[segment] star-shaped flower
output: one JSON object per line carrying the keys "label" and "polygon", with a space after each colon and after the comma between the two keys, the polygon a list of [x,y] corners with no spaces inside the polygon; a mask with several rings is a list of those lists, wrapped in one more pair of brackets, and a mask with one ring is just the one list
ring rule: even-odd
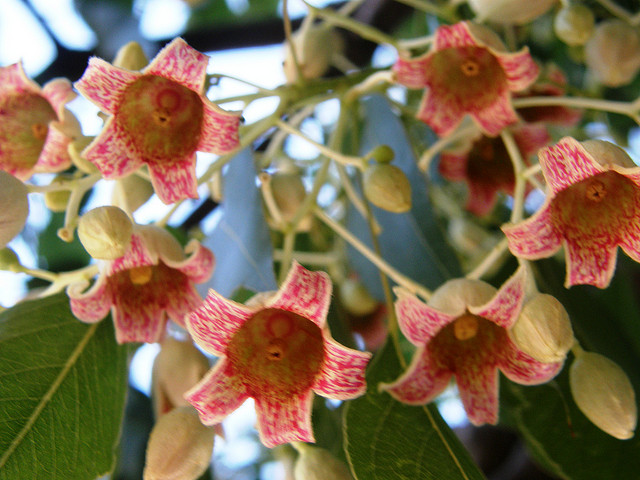
{"label": "star-shaped flower", "polygon": [[201,307],[186,317],[187,328],[197,344],[206,351],[220,357],[216,364],[199,384],[184,395],[199,412],[204,425],[214,425],[240,406],[249,397],[254,398],[261,441],[268,447],[293,441],[314,442],[311,421],[311,406],[314,392],[325,397],[342,400],[351,399],[362,395],[366,388],[364,372],[371,354],[346,348],[333,340],[325,323],[331,297],[332,285],[327,273],[308,271],[295,261],[285,281],[274,295],[263,296],[258,305],[247,306],[228,300],[211,290]]}
{"label": "star-shaped flower", "polygon": [[[501,138],[495,137],[488,137],[483,135],[468,144],[460,149],[442,152],[439,164],[439,172],[444,178],[454,181],[463,181],[467,183],[469,192],[465,208],[475,215],[482,216],[491,212],[496,203],[498,191],[512,195],[515,184],[515,177],[512,162]],[[550,137],[545,126],[539,124],[535,125],[523,124],[512,129],[513,136],[522,156],[525,160],[549,143]]]}
{"label": "star-shaped flower", "polygon": [[418,348],[408,369],[398,380],[389,384],[381,384],[380,388],[387,391],[396,399],[407,404],[422,405],[430,402],[446,388],[451,377],[455,377],[461,399],[470,421],[477,426],[485,423],[496,424],[498,417],[498,370],[502,371],[510,380],[520,384],[531,385],[543,383],[554,377],[560,370],[562,363],[541,363],[518,349],[509,337],[509,330],[514,324],[521,310],[525,289],[525,271],[521,267],[498,291],[490,285],[479,280],[455,279],[446,283],[433,293],[428,305],[422,302],[406,290],[398,289],[395,307],[401,332]]}
{"label": "star-shaped flower", "polygon": [[163,202],[170,203],[188,197],[197,198],[197,181],[195,173],[196,151],[224,154],[238,146],[239,115],[224,111],[207,99],[204,90],[208,57],[192,48],[178,37],[160,51],[151,63],[140,72],[118,68],[99,58],[92,58],[83,76],[73,85],[87,98],[111,115],[99,136],[84,150],[83,155],[98,168],[105,178],[112,179],[121,178],[136,170],[144,164],[148,166],[155,191]]}
{"label": "star-shaped flower", "polygon": [[546,201],[537,213],[522,222],[503,226],[511,252],[518,257],[532,260],[549,257],[565,245],[567,269],[565,287],[587,283],[604,289],[608,286],[614,273],[618,246],[635,261],[640,261],[640,170],[623,150],[608,142],[594,140],[581,143],[570,137],[565,137],[554,146],[542,149],[539,154],[540,163],[548,188]]}
{"label": "star-shaped flower", "polygon": [[81,134],[80,126],[75,118],[65,107],[66,103],[74,99],[76,95],[73,91],[69,81],[61,78],[50,81],[42,88],[26,76],[21,63],[17,63],[6,67],[0,67],[0,169],[12,174],[23,181],[28,179],[34,172],[58,172],[70,167],[71,161],[67,149],[69,143],[77,136]]}
{"label": "star-shaped flower", "polygon": [[539,70],[526,47],[515,53],[507,52],[501,40],[490,29],[465,21],[450,26],[444,25],[437,29],[431,50],[424,55],[413,59],[400,58],[393,68],[398,82],[410,88],[426,88],[417,117],[429,125],[440,136],[445,136],[454,130],[462,120],[465,114],[469,114],[486,135],[495,136],[506,126],[517,121],[517,116],[511,104],[511,92],[523,90],[535,81]]}
{"label": "star-shaped flower", "polygon": [[[90,289],[83,293],[86,283],[72,284],[67,290],[72,311],[83,322],[92,323],[102,320],[111,310],[118,343],[133,342],[158,342],[165,336],[167,317],[184,327],[184,316],[198,307],[203,302],[194,285],[208,280],[215,266],[213,253],[194,240],[187,245],[184,251],[177,241],[166,230],[153,226],[136,226],[128,249],[124,256],[112,261],[105,262],[103,271]],[[191,255],[186,257],[185,252]]]}

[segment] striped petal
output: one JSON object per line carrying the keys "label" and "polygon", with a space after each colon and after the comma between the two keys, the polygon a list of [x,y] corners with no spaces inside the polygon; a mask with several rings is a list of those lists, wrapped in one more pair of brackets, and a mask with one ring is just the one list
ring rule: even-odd
{"label": "striped petal", "polygon": [[607,288],[613,276],[616,264],[617,250],[617,246],[605,245],[600,245],[590,239],[584,242],[580,242],[575,241],[566,243],[566,264],[567,274],[565,282],[565,287],[581,284],[588,284],[593,285],[599,288]]}
{"label": "striped petal", "polygon": [[141,74],[116,67],[105,61],[96,57],[94,57],[89,60],[88,66],[83,75],[78,81],[74,83],[74,87],[86,98],[95,104],[102,110],[107,113],[112,114],[116,113],[122,95],[129,85],[139,78]]}
{"label": "striped petal", "polygon": [[505,225],[501,228],[507,238],[510,251],[517,257],[533,260],[548,257],[556,253],[562,245],[563,239],[562,233],[556,228],[552,219],[552,214],[553,210],[548,198],[547,201],[539,211],[531,217],[526,220],[515,225]]}
{"label": "striped petal", "polygon": [[526,269],[521,266],[501,287],[493,298],[487,304],[480,306],[470,306],[469,311],[475,315],[485,318],[504,328],[510,328],[515,322],[521,310],[525,293]]}
{"label": "striped petal", "polygon": [[107,122],[99,135],[82,153],[84,157],[95,165],[106,179],[115,179],[123,177],[133,172],[142,166],[142,162],[134,150],[133,145],[126,135],[117,124],[112,117]]}
{"label": "striped petal", "polygon": [[293,396],[289,398],[279,398],[261,397],[255,399],[258,431],[263,444],[269,448],[294,441],[315,442],[311,424],[311,409],[313,394],[310,390],[298,396]]}
{"label": "striped petal", "polygon": [[408,59],[400,57],[393,66],[393,71],[395,75],[397,82],[409,88],[416,89],[420,89],[426,87],[426,71],[428,60],[428,55],[426,55],[421,57],[413,59]]}
{"label": "striped petal", "polygon": [[70,285],[67,289],[67,294],[70,299],[70,307],[75,317],[86,323],[94,323],[104,319],[107,315],[113,303],[111,292],[105,277],[100,275],[93,286],[85,292],[82,291],[86,288],[86,283],[83,282]]}
{"label": "striped petal", "polygon": [[166,162],[149,162],[148,165],[152,184],[155,192],[163,203],[168,204],[187,198],[198,198],[196,171],[195,173],[196,156],[194,152],[189,158],[178,161]]}
{"label": "striped petal", "polygon": [[431,307],[420,301],[417,297],[405,290],[398,288],[394,290],[398,296],[398,299],[395,303],[395,309],[401,331],[410,342],[419,347],[425,345],[429,340],[435,336],[442,327],[452,322],[455,316],[441,312]]}
{"label": "striped petal", "polygon": [[476,122],[482,131],[491,136],[496,136],[507,126],[519,121],[511,103],[511,98],[507,90],[499,93],[493,102],[477,110],[468,112]]}
{"label": "striped petal", "polygon": [[185,274],[195,283],[202,283],[206,281],[211,277],[215,264],[215,258],[213,252],[196,240],[192,240],[185,246],[185,253],[189,254],[188,258],[180,262],[175,262],[168,259],[162,258],[163,262],[169,266]]}
{"label": "striped petal", "polygon": [[202,93],[204,86],[209,57],[199,52],[191,47],[181,38],[176,38],[162,49],[151,62],[143,71],[145,75],[158,75],[174,81],[198,93]]}
{"label": "striped petal", "polygon": [[241,118],[239,114],[228,112],[207,101],[203,102],[204,111],[203,122],[200,139],[196,149],[199,151],[220,154],[228,153],[239,146],[238,130]]}
{"label": "striped petal", "polygon": [[476,363],[472,364],[467,364],[467,368],[460,368],[456,373],[456,381],[460,396],[462,402],[470,422],[474,425],[478,426],[486,423],[491,424],[497,423],[498,417],[498,371],[495,365],[484,363]]}
{"label": "striped petal", "polygon": [[58,118],[61,118],[66,104],[72,100],[77,96],[73,90],[70,82],[67,79],[59,78],[46,83],[43,87],[41,93],[43,97],[47,99],[58,116]]}
{"label": "striped petal", "polygon": [[347,348],[339,344],[330,338],[324,338],[325,359],[322,368],[312,388],[318,394],[332,399],[345,400],[355,398],[366,392],[365,369],[372,354]]}
{"label": "striped petal", "polygon": [[557,362],[547,363],[539,362],[520,350],[509,340],[506,340],[509,342],[504,349],[504,354],[499,357],[498,367],[505,375],[510,380],[516,383],[524,385],[537,385],[547,382],[556,376],[562,368],[564,362]]}
{"label": "striped petal", "polygon": [[502,53],[494,52],[497,59],[505,73],[510,91],[520,91],[525,89],[534,83],[540,72],[539,68],[531,56],[527,47],[518,52],[512,53]]}

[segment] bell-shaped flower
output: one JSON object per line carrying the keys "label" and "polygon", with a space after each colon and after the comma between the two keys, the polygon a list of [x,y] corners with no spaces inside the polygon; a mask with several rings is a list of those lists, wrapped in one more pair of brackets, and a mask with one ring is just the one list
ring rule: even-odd
{"label": "bell-shaped flower", "polygon": [[47,172],[58,172],[70,167],[71,161],[67,149],[70,142],[81,133],[80,126],[75,118],[64,106],[76,97],[68,80],[60,78],[52,80],[42,87],[27,77],[20,62],[12,65],[0,68],[0,169],[9,173],[24,181],[31,177],[32,173]]}
{"label": "bell-shaped flower", "polygon": [[[482,216],[491,212],[497,201],[497,196],[500,191],[512,195],[515,185],[515,176],[512,161],[504,145],[502,138],[481,136],[472,142],[455,150],[443,151],[440,156],[439,171],[444,178],[454,181],[463,181],[467,183],[469,191],[466,204],[466,209],[477,216]],[[523,124],[512,129],[513,137],[522,156],[525,160],[549,143],[550,137],[545,126],[538,124]]]}
{"label": "bell-shaped flower", "polygon": [[509,224],[502,227],[512,253],[518,257],[533,260],[553,256],[564,244],[567,264],[566,287],[578,284],[590,284],[604,289],[608,286],[614,273],[618,246],[635,261],[640,261],[640,170],[623,150],[608,142],[593,140],[581,143],[570,137],[565,137],[555,145],[542,149],[539,154],[540,163],[548,188],[545,203],[533,216],[517,224]]}
{"label": "bell-shaped flower", "polygon": [[410,342],[418,347],[408,369],[395,382],[380,385],[381,389],[387,391],[399,401],[413,405],[422,405],[430,402],[446,388],[452,376],[455,378],[463,405],[470,421],[477,426],[485,423],[496,424],[498,417],[498,369],[508,378],[518,384],[531,385],[543,383],[554,377],[562,367],[562,362],[550,363],[539,362],[520,350],[511,340],[508,333],[516,321],[521,309],[525,292],[525,269],[521,268],[498,290],[483,281],[466,279],[455,279],[446,283],[434,292],[428,305],[404,289],[397,289],[398,299],[395,304],[400,329]]}
{"label": "bell-shaped flower", "polygon": [[371,354],[347,348],[333,340],[326,325],[326,319],[331,297],[332,285],[327,273],[309,271],[295,262],[276,294],[261,295],[261,300],[252,306],[242,305],[224,298],[212,289],[200,308],[186,317],[187,328],[196,343],[207,352],[220,357],[215,365],[200,383],[185,394],[188,401],[199,411],[201,420],[205,425],[213,425],[220,422],[250,397],[255,400],[258,429],[262,443],[268,447],[293,441],[314,442],[311,421],[311,409],[313,392],[329,398],[343,400],[355,398],[363,394],[366,388],[364,372]]}
{"label": "bell-shaped flower", "polygon": [[97,167],[106,179],[115,179],[123,177],[147,164],[153,186],[160,199],[167,204],[189,197],[197,198],[197,181],[195,171],[196,151],[224,154],[238,146],[239,115],[224,111],[207,99],[204,93],[208,57],[192,48],[178,37],[160,51],[151,63],[140,72],[118,68],[99,58],[92,58],[82,78],[74,84],[80,93],[110,115],[100,135],[84,150],[83,155]]}
{"label": "bell-shaped flower", "polygon": [[511,92],[523,90],[535,81],[539,70],[526,47],[515,53],[508,52],[496,34],[487,28],[470,22],[466,21],[449,26],[443,25],[437,29],[431,50],[422,56],[412,59],[400,58],[393,67],[398,82],[410,88],[426,88],[417,117],[426,123],[440,136],[446,136],[458,126],[466,114],[470,115],[485,134],[495,136],[506,126],[516,122],[517,118],[511,102]]}
{"label": "bell-shaped flower", "polygon": [[103,263],[103,269],[94,285],[85,292],[86,282],[71,284],[67,290],[72,311],[77,318],[86,323],[93,323],[101,320],[111,311],[118,343],[133,342],[157,342],[163,339],[168,318],[184,327],[184,316],[198,307],[203,302],[194,285],[210,278],[214,265],[214,254],[194,239],[183,249],[171,234],[158,227],[137,225],[134,229],[129,246],[124,256]]}

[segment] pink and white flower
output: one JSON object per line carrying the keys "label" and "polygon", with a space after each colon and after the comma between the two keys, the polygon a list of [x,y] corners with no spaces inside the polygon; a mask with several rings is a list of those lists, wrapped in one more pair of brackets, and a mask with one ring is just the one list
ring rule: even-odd
{"label": "pink and white flower", "polygon": [[198,307],[203,302],[194,285],[208,280],[214,268],[214,254],[194,239],[183,249],[171,234],[161,228],[153,226],[136,226],[129,246],[125,255],[115,260],[104,262],[104,267],[95,284],[85,292],[86,282],[69,285],[67,290],[72,311],[77,318],[86,323],[93,323],[101,320],[111,311],[118,343],[133,342],[158,342],[164,338],[168,318],[184,327],[184,316]]}
{"label": "pink and white flower", "polygon": [[412,59],[400,58],[393,67],[398,82],[410,88],[426,88],[417,117],[429,125],[440,136],[446,136],[460,124],[465,114],[469,114],[482,131],[488,135],[495,136],[506,126],[519,120],[511,104],[511,92],[523,90],[535,81],[539,70],[526,47],[515,53],[508,52],[497,35],[485,27],[466,21],[449,26],[443,24],[436,31],[432,49],[422,56]]}
{"label": "pink and white flower", "polygon": [[[482,216],[491,212],[497,201],[497,196],[500,191],[512,195],[515,185],[515,176],[512,162],[501,138],[482,135],[461,148],[442,152],[440,157],[439,172],[446,179],[453,181],[463,181],[467,183],[469,191],[466,204],[466,209],[477,216]],[[545,126],[538,124],[523,124],[512,128],[513,137],[522,156],[525,161],[542,147],[549,143],[550,137]]]}
{"label": "pink and white flower", "polygon": [[27,77],[20,62],[6,67],[0,67],[0,169],[5,171],[24,181],[37,172],[58,172],[70,167],[71,161],[67,149],[70,142],[82,132],[76,119],[64,106],[76,96],[69,81],[61,78],[52,80],[42,87]]}
{"label": "pink and white flower", "polygon": [[461,399],[470,421],[477,426],[485,423],[496,424],[498,417],[498,370],[502,371],[508,379],[520,384],[531,385],[547,382],[557,374],[562,366],[562,362],[550,363],[539,362],[520,350],[509,337],[509,329],[514,325],[521,310],[525,291],[525,272],[521,267],[499,290],[480,280],[456,279],[447,282],[433,293],[428,305],[404,289],[397,289],[398,299],[395,306],[400,328],[409,341],[418,347],[407,371],[393,383],[379,385],[381,389],[387,391],[399,401],[413,405],[422,405],[430,402],[446,388],[452,375],[456,381]]}
{"label": "pink and white flower", "polygon": [[216,425],[251,396],[255,401],[258,429],[262,443],[268,447],[293,441],[314,442],[311,422],[311,409],[313,392],[329,398],[343,400],[355,398],[363,394],[366,388],[364,373],[371,354],[347,348],[333,340],[325,323],[331,297],[332,285],[327,273],[309,271],[295,262],[277,293],[270,295],[262,295],[257,305],[247,306],[228,300],[211,290],[201,307],[186,317],[187,328],[196,343],[207,352],[220,357],[216,364],[199,384],[184,395],[199,412],[201,420],[205,425]]}
{"label": "pink and white flower", "polygon": [[238,114],[226,112],[208,100],[204,93],[208,57],[192,48],[178,37],[160,51],[151,63],[140,72],[118,68],[99,58],[92,58],[83,76],[74,85],[83,95],[110,115],[100,135],[84,150],[83,155],[97,167],[106,179],[122,178],[146,164],[155,190],[162,202],[169,203],[188,197],[197,198],[197,181],[195,173],[196,151],[224,154],[238,147],[238,129],[240,118]]}
{"label": "pink and white flower", "polygon": [[533,216],[515,225],[509,224],[502,227],[512,253],[518,257],[533,260],[553,256],[564,244],[566,253],[567,272],[565,282],[566,287],[578,284],[590,284],[604,289],[608,286],[614,273],[618,246],[635,261],[640,261],[640,170],[623,150],[608,142],[594,140],[581,143],[570,137],[565,137],[555,145],[542,149],[539,154],[540,163],[548,188],[547,196],[544,204]]}

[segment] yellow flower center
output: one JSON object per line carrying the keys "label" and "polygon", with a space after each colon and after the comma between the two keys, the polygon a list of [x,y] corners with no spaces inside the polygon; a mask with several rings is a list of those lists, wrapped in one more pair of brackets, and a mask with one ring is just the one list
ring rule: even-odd
{"label": "yellow flower center", "polygon": [[596,179],[594,179],[586,188],[585,192],[586,198],[594,202],[598,203],[602,201],[605,197],[607,192],[604,183]]}
{"label": "yellow flower center", "polygon": [[42,123],[35,123],[31,125],[31,130],[34,138],[38,140],[45,140],[47,136],[48,132],[48,127],[46,124]]}
{"label": "yellow flower center", "polygon": [[480,72],[480,67],[479,63],[470,59],[465,61],[460,64],[460,68],[463,74],[470,77],[477,76]]}
{"label": "yellow flower center", "polygon": [[453,325],[453,331],[455,338],[461,341],[464,341],[475,337],[478,332],[479,325],[478,320],[476,316],[471,314],[465,314],[460,317],[456,319]]}
{"label": "yellow flower center", "polygon": [[153,272],[152,266],[141,266],[139,267],[134,267],[128,270],[129,276],[132,283],[136,285],[143,285],[147,283],[151,280]]}

